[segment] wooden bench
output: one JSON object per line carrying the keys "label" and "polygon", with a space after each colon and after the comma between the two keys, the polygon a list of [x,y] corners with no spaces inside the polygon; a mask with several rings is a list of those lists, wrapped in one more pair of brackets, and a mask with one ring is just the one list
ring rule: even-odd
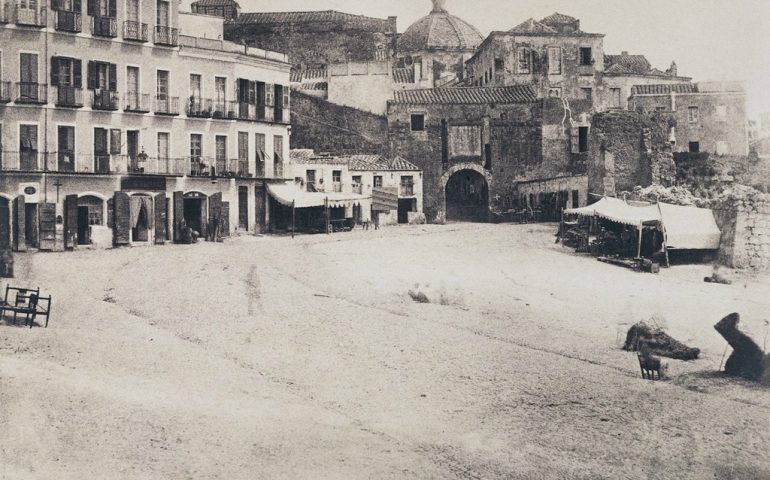
{"label": "wooden bench", "polygon": [[50,314],[51,304],[51,296],[41,296],[39,288],[35,289],[14,287],[7,285],[4,297],[0,304],[0,318],[2,318],[6,311],[13,312],[14,316],[13,322],[15,326],[19,314],[25,315],[25,324],[32,328],[35,320],[38,315],[45,316],[45,326],[47,329]]}

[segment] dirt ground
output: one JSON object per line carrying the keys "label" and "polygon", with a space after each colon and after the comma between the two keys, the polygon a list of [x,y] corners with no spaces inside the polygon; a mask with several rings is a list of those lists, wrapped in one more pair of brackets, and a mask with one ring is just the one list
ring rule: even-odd
{"label": "dirt ground", "polygon": [[[770,479],[770,391],[717,374],[726,345],[712,326],[727,313],[741,312],[743,328],[762,344],[770,309],[770,276],[738,276],[732,286],[703,283],[709,265],[680,265],[655,275],[637,273],[574,254],[554,243],[554,225],[458,225],[413,226],[321,236],[233,238],[222,244],[173,245],[118,250],[16,255],[16,285],[38,286],[55,299],[49,328],[26,329],[0,323],[0,479],[587,479]],[[695,362],[667,361],[670,381],[642,381],[635,354],[621,351],[626,329],[637,320],[654,318],[674,337],[703,351]],[[409,290],[425,292],[431,303],[412,302]]]}

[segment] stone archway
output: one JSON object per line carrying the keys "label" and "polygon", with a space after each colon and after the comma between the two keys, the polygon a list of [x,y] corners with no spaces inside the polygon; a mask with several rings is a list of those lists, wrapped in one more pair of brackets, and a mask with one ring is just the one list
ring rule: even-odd
{"label": "stone archway", "polygon": [[452,167],[441,177],[442,192],[444,196],[445,218],[450,221],[466,221],[485,222],[489,220],[489,201],[492,178],[489,172],[477,164],[460,164]]}

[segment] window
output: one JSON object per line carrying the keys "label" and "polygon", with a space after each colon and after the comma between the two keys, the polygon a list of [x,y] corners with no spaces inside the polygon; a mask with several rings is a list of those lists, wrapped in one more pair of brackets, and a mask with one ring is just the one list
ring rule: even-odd
{"label": "window", "polygon": [[339,170],[334,170],[332,173],[332,178],[334,183],[341,183],[341,171]]}
{"label": "window", "polygon": [[164,27],[170,27],[170,6],[168,1],[158,0],[157,2],[156,25]]}
{"label": "window", "polygon": [[222,77],[215,77],[215,95],[217,104],[224,104],[226,100],[226,78]]}
{"label": "window", "polygon": [[655,109],[655,111],[660,112],[666,111],[666,107],[664,106],[656,106]]}
{"label": "window", "polygon": [[411,131],[424,131],[424,121],[425,117],[424,114],[411,114]]}
{"label": "window", "polygon": [[25,125],[21,124],[19,128],[19,135],[21,160],[21,170],[37,170],[38,137],[38,129],[37,125]]}
{"label": "window", "polygon": [[160,159],[167,160],[170,156],[170,134],[167,132],[159,132],[157,135],[157,142],[158,158]]}
{"label": "window", "polygon": [[562,70],[562,52],[560,47],[547,47],[548,65],[548,73],[552,75],[561,74]]}
{"label": "window", "polygon": [[139,71],[139,67],[128,66],[126,70],[126,86],[127,94],[132,98],[138,98],[140,84],[139,83],[140,76]]}
{"label": "window", "polygon": [[265,134],[255,133],[255,152],[257,167],[257,177],[262,177],[265,175],[264,168],[264,164],[266,157],[266,138]]}
{"label": "window", "polygon": [[401,196],[410,196],[414,195],[414,181],[412,176],[401,176],[400,182],[401,192],[400,191]]}
{"label": "window", "polygon": [[202,79],[201,75],[197,74],[190,74],[190,95],[192,99],[200,99],[202,90]]}
{"label": "window", "polygon": [[592,88],[581,88],[581,92],[583,99],[592,102],[593,98],[592,92]]}
{"label": "window", "polygon": [[579,152],[581,153],[588,152],[588,139],[589,127],[579,127]]}
{"label": "window", "polygon": [[521,47],[517,49],[517,72],[521,74],[526,73],[531,73],[531,49]]}
{"label": "window", "polygon": [[273,137],[274,153],[274,176],[283,178],[283,143],[284,139],[283,136],[277,135]]}
{"label": "window", "polygon": [[553,87],[555,88],[550,88],[548,92],[548,97],[551,98],[561,98],[561,88],[557,87]]}
{"label": "window", "polygon": [[20,53],[20,82],[23,84],[36,84],[38,81],[38,55],[31,53]]}
{"label": "window", "polygon": [[88,88],[92,90],[102,90],[117,91],[117,65],[105,62],[96,62],[90,61],[88,64]]}
{"label": "window", "polygon": [[692,153],[700,153],[699,142],[695,141],[693,142],[689,142],[689,152]]}
{"label": "window", "polygon": [[688,107],[688,122],[691,123],[698,123],[699,121],[699,108],[696,106],[692,106]]}
{"label": "window", "polygon": [[572,190],[571,194],[572,202],[572,208],[578,208],[579,206],[579,190]]}
{"label": "window", "polygon": [[495,61],[495,70],[498,71],[503,71],[505,67],[505,64],[504,59],[498,58],[496,58]]}
{"label": "window", "polygon": [[314,192],[316,191],[315,187],[316,179],[316,171],[314,170],[307,170],[306,173],[306,187],[308,192]]}
{"label": "window", "polygon": [[614,108],[620,108],[622,107],[621,102],[621,89],[619,88],[612,88],[610,89],[611,101],[611,107]]}
{"label": "window", "polygon": [[202,134],[190,134],[190,156],[194,159],[199,160],[202,155]]}
{"label": "window", "polygon": [[215,138],[215,151],[216,159],[218,163],[226,161],[227,157],[227,137],[218,135]]}
{"label": "window", "polygon": [[375,175],[373,178],[373,186],[376,188],[381,188],[383,185],[383,177],[380,175]]}
{"label": "window", "polygon": [[580,57],[580,65],[593,65],[592,52],[592,47],[581,47],[579,55]]}
{"label": "window", "polygon": [[244,176],[248,173],[248,156],[249,158],[248,149],[248,142],[249,138],[248,132],[238,132],[238,174]]}
{"label": "window", "polygon": [[169,71],[159,70],[157,72],[157,95],[158,99],[164,100],[168,98],[169,92]]}
{"label": "window", "polygon": [[140,20],[140,11],[139,0],[128,0],[126,4],[127,20],[130,22],[138,23]]}
{"label": "window", "polygon": [[75,129],[71,126],[58,126],[57,132],[58,140],[58,165],[59,171],[71,172],[75,171]]}
{"label": "window", "polygon": [[65,57],[51,57],[51,84],[55,86],[69,86],[77,88],[81,88],[82,82],[82,62],[77,59]]}

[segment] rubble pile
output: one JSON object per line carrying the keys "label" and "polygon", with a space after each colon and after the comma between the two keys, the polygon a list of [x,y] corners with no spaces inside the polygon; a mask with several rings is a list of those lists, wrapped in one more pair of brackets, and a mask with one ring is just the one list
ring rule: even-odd
{"label": "rubble pile", "polygon": [[698,348],[691,348],[673,338],[664,332],[662,328],[656,327],[642,321],[632,326],[628,331],[624,347],[624,350],[631,351],[640,351],[644,350],[650,354],[663,356],[675,359],[684,360],[693,360],[698,358],[700,351]]}

